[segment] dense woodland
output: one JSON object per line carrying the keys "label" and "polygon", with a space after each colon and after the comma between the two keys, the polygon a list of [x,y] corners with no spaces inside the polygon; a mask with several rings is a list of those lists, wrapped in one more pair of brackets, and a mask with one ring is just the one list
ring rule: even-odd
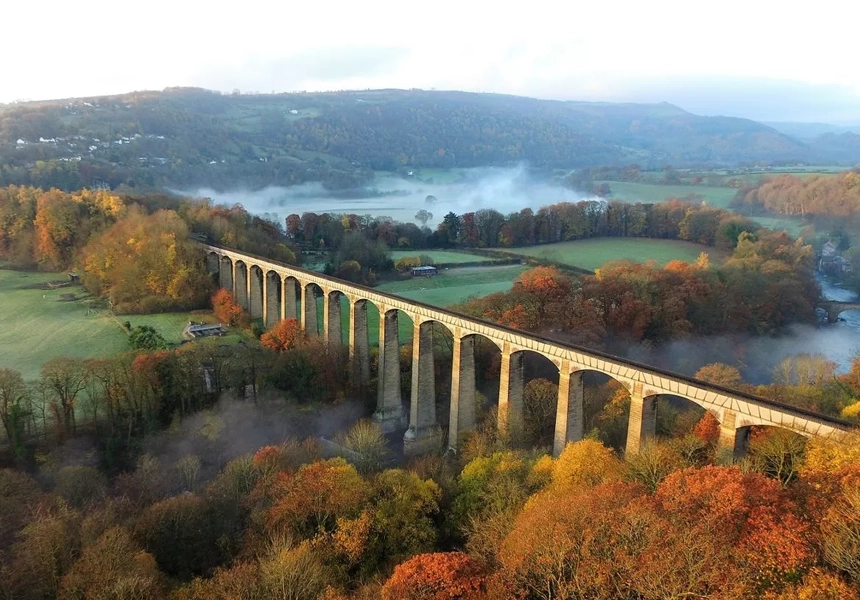
{"label": "dense woodland", "polygon": [[[427,456],[394,467],[382,433],[368,421],[358,421],[331,446],[315,438],[284,440],[279,421],[294,429],[315,405],[322,415],[342,412],[345,375],[340,357],[296,334],[295,323],[282,322],[259,343],[241,349],[203,342],[167,352],[145,352],[97,361],[58,360],[44,367],[41,380],[27,385],[12,371],[0,369],[0,405],[21,470],[0,469],[0,596],[12,599],[236,599],[547,599],[740,598],[853,600],[860,583],[857,506],[860,439],[853,435],[840,444],[764,429],[752,432],[747,457],[737,462],[716,447],[720,424],[708,412],[659,408],[658,432],[667,436],[624,458],[612,448],[623,444],[629,400],[624,388],[611,382],[586,387],[586,418],[592,437],[568,446],[555,461],[539,449],[559,389],[547,379],[530,379],[526,389],[527,428],[522,439],[504,438],[495,428],[495,411],[482,399],[483,420],[454,457]],[[840,383],[860,396],[860,360]],[[48,427],[35,455],[26,433],[40,422]],[[699,375],[725,383],[730,369],[713,364]],[[212,390],[196,374],[203,365],[215,376]],[[243,400],[228,400],[241,389],[251,393]],[[408,357],[403,356],[405,385],[409,386]]]}
{"label": "dense woodland", "polygon": [[[434,232],[411,223],[401,223],[385,218],[368,218],[353,214],[329,215],[312,213],[292,214],[286,218],[286,231],[292,240],[308,248],[337,249],[348,234],[357,231],[370,240],[381,242],[390,248],[404,249],[419,248],[506,248],[601,237],[640,237],[684,240],[728,250],[735,246],[741,233],[756,231],[759,226],[742,216],[719,209],[676,200],[659,203],[629,203],[621,201],[591,201],[563,202],[542,207],[536,212],[529,208],[505,215],[494,209],[483,209],[458,215],[452,212],[445,215]],[[422,215],[419,209],[416,219]]]}
{"label": "dense woodland", "polygon": [[706,166],[729,165],[745,162],[856,161],[857,135],[848,133],[826,143],[799,141],[762,124],[744,119],[696,116],[669,104],[619,104],[545,101],[512,96],[410,90],[264,95],[223,95],[198,89],[172,89],[161,92],[139,92],[118,96],[18,104],[0,106],[0,183],[72,190],[99,185],[152,188],[203,186],[224,189],[240,185],[254,188],[319,181],[332,188],[355,188],[371,180],[375,169],[395,170],[406,167],[468,167],[528,163],[536,167],[566,169],[637,162],[647,168],[662,168],[665,164]]}
{"label": "dense woodland", "polygon": [[[396,462],[386,439],[371,422],[354,420],[374,410],[377,362],[373,355],[368,389],[350,387],[345,352],[304,338],[294,320],[235,345],[203,340],[174,349],[140,350],[104,360],[54,359],[29,383],[15,371],[0,368],[0,417],[3,423],[0,478],[0,597],[15,599],[282,599],[310,600],[495,599],[802,598],[857,599],[860,580],[860,522],[857,517],[860,439],[834,444],[765,428],[751,432],[747,457],[736,460],[718,448],[719,423],[699,408],[660,402],[657,440],[635,455],[622,456],[630,405],[626,389],[610,380],[589,377],[585,391],[586,440],[568,446],[557,460],[544,454],[552,438],[558,385],[540,364],[528,364],[523,431],[513,438],[498,431],[494,405],[499,373],[498,351],[479,344],[476,354],[479,423],[456,454]],[[617,208],[605,203],[555,204],[518,231],[572,240],[595,231],[644,234],[653,223],[670,238],[689,234],[733,252],[724,265],[713,266],[704,255],[697,263],[616,264],[579,279],[547,266],[524,272],[511,292],[468,304],[463,309],[503,323],[598,345],[609,339],[666,339],[722,329],[768,332],[790,320],[811,318],[818,291],[811,276],[812,249],[782,233],[748,230],[745,222],[720,211],[679,204]],[[84,265],[87,284],[116,298],[146,294],[159,299],[178,288],[210,291],[199,254],[184,254],[192,232],[258,253],[290,258],[294,243],[328,247],[336,254],[376,248],[383,256],[402,223],[305,215],[287,222],[287,231],[243,211],[155,196],[121,197],[105,192],[68,193],[9,187],[0,196],[3,259],[55,268]],[[727,365],[708,365],[697,377],[851,419],[860,419],[860,361],[843,377],[817,357],[797,357],[782,363],[775,385],[751,388]],[[450,215],[437,232],[417,230],[424,241],[460,225],[450,244],[502,243],[501,232],[524,214],[486,218]],[[450,339],[441,332],[435,338],[438,422],[447,423],[451,365]],[[241,327],[252,323],[223,289],[211,301],[219,320]],[[411,344],[400,355],[402,395],[411,388]],[[313,437],[322,421],[344,429],[333,444]],[[178,280],[160,277],[168,261]],[[152,289],[128,287],[142,278]]]}
{"label": "dense woodland", "polygon": [[292,263],[296,262],[296,256],[277,225],[250,214],[241,207],[226,208],[203,201],[190,201],[161,195],[121,196],[105,191],[84,190],[72,193],[28,187],[9,186],[0,190],[0,261],[10,266],[57,271],[80,268],[82,281],[89,291],[108,300],[116,313],[144,313],[197,308],[205,305],[212,291],[212,283],[191,233],[201,235],[213,241]]}

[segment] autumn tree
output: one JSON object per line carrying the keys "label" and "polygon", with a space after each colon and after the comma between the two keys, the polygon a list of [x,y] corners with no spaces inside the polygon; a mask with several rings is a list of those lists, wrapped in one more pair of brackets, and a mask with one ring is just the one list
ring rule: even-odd
{"label": "autumn tree", "polygon": [[343,437],[342,442],[343,446],[351,451],[352,455],[349,457],[361,473],[368,473],[380,469],[390,458],[384,433],[376,423],[366,419],[362,419],[353,425]]}
{"label": "autumn tree", "polygon": [[718,443],[720,435],[720,424],[715,415],[710,411],[706,411],[694,428],[692,434],[707,444],[714,446]]}
{"label": "autumn tree", "polygon": [[551,445],[553,440],[556,412],[556,407],[558,400],[558,385],[546,379],[538,378],[528,382],[524,388],[523,395],[525,436],[530,445],[539,446]]}
{"label": "autumn tree", "polygon": [[103,497],[107,490],[107,478],[94,467],[78,465],[62,467],[55,475],[55,482],[54,493],[66,500],[71,506],[80,509],[98,501]]}
{"label": "autumn tree", "polygon": [[694,377],[707,382],[731,388],[736,388],[743,381],[738,369],[732,366],[720,363],[712,363],[702,367],[695,373]]}
{"label": "autumn tree", "polygon": [[164,576],[159,572],[153,557],[134,542],[130,533],[122,527],[114,527],[104,532],[93,545],[84,549],[81,555],[61,581],[57,599],[62,600],[155,600],[164,596]]}
{"label": "autumn tree", "polygon": [[0,419],[3,425],[7,440],[20,459],[24,452],[24,438],[26,419],[30,414],[26,406],[28,389],[20,372],[11,369],[4,368],[0,370]]}
{"label": "autumn tree", "polygon": [[268,526],[275,530],[287,530],[303,536],[309,536],[319,531],[334,528],[337,518],[356,516],[369,492],[368,486],[355,469],[340,457],[302,466],[294,475],[279,473],[274,488],[274,502],[268,513]]}
{"label": "autumn tree", "polygon": [[9,469],[0,469],[0,551],[10,544],[18,530],[26,524],[31,510],[38,507],[41,491],[36,481],[24,473]]}
{"label": "autumn tree", "polygon": [[301,343],[304,338],[304,333],[297,319],[290,318],[278,321],[272,328],[261,336],[260,341],[264,347],[279,353],[282,353],[295,347]]}
{"label": "autumn tree", "polygon": [[189,236],[187,226],[175,212],[162,210],[149,215],[140,210],[130,210],[127,215],[119,220],[101,235],[92,239],[83,250],[83,261],[85,269],[84,283],[91,291],[111,300],[116,311],[138,313],[161,311],[168,309],[186,309],[200,307],[211,292],[212,282],[205,269],[200,250]]}
{"label": "autumn tree", "polygon": [[135,527],[136,536],[141,542],[144,548],[154,556],[160,569],[169,575],[186,577],[190,575],[203,573],[218,565],[223,558],[219,545],[220,525],[211,521],[207,505],[204,499],[194,494],[184,494],[157,502],[146,508],[137,520]]}
{"label": "autumn tree", "polygon": [[591,439],[585,439],[581,441],[567,444],[555,463],[552,474],[552,486],[556,488],[585,488],[592,487],[601,483],[615,480],[621,477],[623,470],[623,465],[610,448],[605,447],[598,441]]}
{"label": "autumn tree", "polygon": [[88,375],[84,361],[78,359],[58,357],[50,360],[43,365],[41,369],[42,380],[46,388],[50,390],[52,396],[51,407],[56,423],[63,435],[72,435],[75,431],[75,408],[79,395],[86,387]]}
{"label": "autumn tree", "polygon": [[459,552],[442,553],[420,554],[397,566],[392,575],[382,588],[381,594],[382,600],[467,600],[475,597],[484,590],[486,573],[482,566],[467,555]]}
{"label": "autumn tree", "polygon": [[238,304],[230,292],[220,287],[212,298],[212,304],[213,312],[220,322],[230,326],[236,326],[242,324],[244,315],[243,309]]}

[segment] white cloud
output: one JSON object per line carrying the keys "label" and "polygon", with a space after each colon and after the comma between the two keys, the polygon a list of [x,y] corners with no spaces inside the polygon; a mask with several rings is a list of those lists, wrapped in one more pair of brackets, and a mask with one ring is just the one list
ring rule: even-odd
{"label": "white cloud", "polygon": [[23,58],[5,61],[0,101],[109,93],[192,84],[229,91],[235,88],[264,91],[279,91],[376,87],[430,87],[584,99],[619,99],[630,89],[629,80],[710,77],[768,78],[844,86],[860,98],[860,70],[854,69],[854,26],[860,7],[840,0],[821,0],[803,11],[773,0],[729,0],[708,4],[677,0],[577,2],[534,0],[527,3],[451,0],[420,4],[389,0],[292,2],[249,0],[235,5],[192,0],[156,0],[136,5],[105,0],[44,0],[40,2],[9,2],[4,8],[4,34],[0,39],[3,55]]}

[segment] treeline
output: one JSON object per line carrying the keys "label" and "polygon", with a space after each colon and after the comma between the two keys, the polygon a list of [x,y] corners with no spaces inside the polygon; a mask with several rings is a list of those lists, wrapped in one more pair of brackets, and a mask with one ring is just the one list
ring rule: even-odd
{"label": "treeline", "polygon": [[571,342],[597,347],[611,347],[644,340],[658,342],[698,335],[703,336],[734,332],[754,334],[772,333],[792,322],[813,322],[819,290],[813,274],[813,250],[783,233],[763,230],[754,234],[743,232],[732,256],[720,266],[712,265],[704,254],[696,263],[673,261],[664,267],[649,263],[616,262],[605,265],[594,274],[576,280],[552,268],[543,267],[522,273],[510,292],[502,292],[469,301],[459,307],[461,311],[510,326],[554,336]]}
{"label": "treeline", "polygon": [[46,191],[37,188],[9,186],[0,190],[0,261],[16,268],[37,268],[48,271],[81,270],[81,280],[89,291],[110,301],[116,313],[141,313],[196,308],[206,303],[211,292],[212,282],[195,241],[195,236],[295,264],[297,258],[278,225],[252,215],[239,206],[230,208],[215,206],[208,202],[157,195],[133,196],[119,195],[106,191],[85,190],[69,193],[54,189]]}
{"label": "treeline", "polygon": [[750,211],[768,211],[783,215],[825,219],[834,222],[847,220],[851,223],[860,213],[860,175],[853,170],[833,176],[813,176],[802,178],[791,175],[783,175],[763,180],[759,185],[740,189],[731,205],[735,208]]}
{"label": "treeline", "polygon": [[16,370],[0,368],[0,420],[3,426],[0,461],[31,469],[35,466],[37,453],[44,449],[61,445],[76,437],[85,437],[94,444],[93,455],[101,469],[108,473],[118,473],[134,465],[141,451],[141,442],[147,436],[166,429],[172,424],[213,406],[227,393],[255,402],[262,393],[287,396],[300,403],[333,402],[349,390],[345,353],[308,340],[299,331],[290,339],[279,339],[276,329],[263,335],[262,343],[249,336],[240,343],[221,343],[217,340],[199,340],[172,350],[136,351],[102,359],[54,358],[43,365],[38,379],[26,382]]}
{"label": "treeline", "polygon": [[[357,261],[365,278],[370,270],[377,273],[382,269],[391,268],[383,247],[392,249],[457,248],[506,248],[601,237],[637,237],[684,240],[724,249],[734,249],[742,232],[756,232],[760,227],[744,217],[705,205],[693,205],[677,200],[654,204],[596,201],[564,202],[542,207],[536,212],[529,208],[505,215],[493,209],[484,209],[459,215],[449,211],[434,231],[409,223],[401,223],[385,217],[364,217],[353,214],[332,215],[308,212],[301,215],[291,214],[286,219],[286,233],[291,240],[305,248],[332,251],[330,272],[337,275],[345,261]],[[419,211],[416,217],[427,217],[427,211]]]}

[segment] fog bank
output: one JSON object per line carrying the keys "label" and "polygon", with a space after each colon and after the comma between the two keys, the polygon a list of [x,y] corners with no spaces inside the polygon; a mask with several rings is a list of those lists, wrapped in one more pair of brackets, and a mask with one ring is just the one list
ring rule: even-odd
{"label": "fog bank", "polygon": [[[488,168],[461,170],[445,173],[437,171],[422,177],[420,170],[416,170],[417,177],[412,179],[390,176],[379,177],[363,188],[348,190],[326,190],[319,182],[287,187],[270,187],[257,191],[237,190],[222,193],[208,188],[176,191],[182,195],[211,198],[215,203],[228,205],[241,204],[252,214],[266,215],[281,223],[290,213],[354,213],[359,215],[388,216],[402,222],[416,222],[415,215],[418,210],[425,209],[434,215],[427,225],[434,229],[448,211],[458,214],[490,208],[506,214],[528,207],[536,210],[543,206],[563,201],[574,202],[595,198],[532,176],[523,165],[515,168]],[[433,173],[440,177],[460,176],[455,181],[437,182],[432,181]],[[435,196],[436,202],[426,202],[427,196]]]}

